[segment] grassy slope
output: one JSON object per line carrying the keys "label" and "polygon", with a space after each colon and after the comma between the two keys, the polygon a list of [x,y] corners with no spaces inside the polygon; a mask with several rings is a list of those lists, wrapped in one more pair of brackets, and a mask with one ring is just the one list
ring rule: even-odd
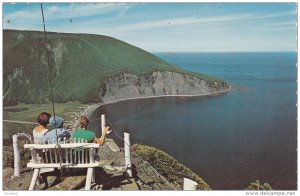
{"label": "grassy slope", "polygon": [[139,144],[134,146],[135,151],[142,159],[146,161],[151,165],[162,175],[170,182],[173,184],[178,185],[182,185],[183,183],[183,178],[188,178],[193,180],[198,183],[198,185],[197,189],[206,190],[212,190],[209,186],[203,179],[188,168],[182,164],[178,162],[178,161],[168,154],[154,147],[147,146]]}
{"label": "grassy slope", "polygon": [[[21,103],[15,106],[7,106],[3,108],[3,120],[23,121],[36,123],[36,118],[38,114],[45,111],[50,113],[53,114],[52,109],[52,105],[51,103],[41,104],[25,104]],[[7,122],[3,122],[3,138],[11,138],[12,135],[19,132],[23,132],[32,133],[32,131],[35,126],[34,124],[24,124]],[[56,115],[61,116],[66,120],[69,120],[74,119],[68,116],[67,113],[73,112],[77,108],[86,106],[86,104],[82,104],[78,102],[68,102],[66,103],[59,103],[55,104],[55,109]]]}
{"label": "grassy slope", "polygon": [[[108,78],[124,73],[131,73],[139,76],[150,74],[154,71],[172,71],[180,73],[193,75],[209,81],[214,81],[219,80],[206,75],[186,71],[178,67],[174,66],[151,54],[141,49],[116,39],[110,37],[98,35],[51,33],[49,31],[47,35],[51,49],[49,50],[50,58],[50,70],[53,82],[54,97],[57,102],[72,101],[76,100],[86,102],[99,101],[99,92],[101,92],[103,82]],[[4,90],[5,101],[15,102],[36,103],[42,103],[49,100],[50,95],[49,80],[49,72],[44,44],[43,36],[42,32],[25,31],[3,30],[3,36],[4,58],[3,62]],[[56,52],[59,45],[63,46],[60,52]]]}

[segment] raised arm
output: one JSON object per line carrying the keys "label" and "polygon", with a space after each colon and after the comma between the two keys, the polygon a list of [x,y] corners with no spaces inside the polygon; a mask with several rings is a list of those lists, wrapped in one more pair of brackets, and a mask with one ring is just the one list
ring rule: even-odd
{"label": "raised arm", "polygon": [[96,143],[102,145],[103,145],[104,142],[107,134],[110,133],[109,129],[110,129],[109,125],[107,128],[106,126],[103,132],[101,137],[100,138],[96,138],[95,136],[94,143]]}

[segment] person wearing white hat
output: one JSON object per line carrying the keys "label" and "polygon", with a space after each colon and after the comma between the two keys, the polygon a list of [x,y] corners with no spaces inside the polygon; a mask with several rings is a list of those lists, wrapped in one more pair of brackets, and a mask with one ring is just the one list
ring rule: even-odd
{"label": "person wearing white hat", "polygon": [[64,122],[63,123],[63,118],[58,116],[52,116],[49,120],[49,122],[53,129],[45,133],[44,137],[43,139],[47,141],[49,140],[49,143],[53,143],[57,144],[57,140],[59,144],[62,138],[63,139],[65,136],[67,139],[71,136],[70,135],[63,126]]}

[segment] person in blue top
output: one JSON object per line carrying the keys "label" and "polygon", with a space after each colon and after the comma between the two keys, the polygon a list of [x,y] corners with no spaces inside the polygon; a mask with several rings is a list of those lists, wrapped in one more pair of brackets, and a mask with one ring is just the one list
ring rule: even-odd
{"label": "person in blue top", "polygon": [[59,144],[63,142],[63,139],[65,136],[67,140],[70,136],[70,135],[64,127],[63,129],[63,123],[64,125],[63,119],[62,117],[56,116],[52,116],[49,120],[49,124],[51,125],[53,129],[49,131],[44,134],[44,138],[43,139],[47,141],[48,139],[50,144],[51,143],[57,144],[57,140]]}
{"label": "person in blue top", "polygon": [[[64,127],[63,129],[64,121],[63,123],[63,118],[58,116],[51,116],[49,120],[49,124],[51,125],[52,129],[46,132],[42,138],[41,140],[51,144],[57,144],[57,140],[59,144],[63,142],[63,138],[66,137],[67,140],[70,136],[66,129]],[[45,185],[42,189],[46,189],[49,187],[47,179],[47,173],[52,172],[54,172],[56,176],[56,180],[54,181],[61,181],[60,174],[56,168],[54,170],[47,172],[42,173],[41,175]]]}

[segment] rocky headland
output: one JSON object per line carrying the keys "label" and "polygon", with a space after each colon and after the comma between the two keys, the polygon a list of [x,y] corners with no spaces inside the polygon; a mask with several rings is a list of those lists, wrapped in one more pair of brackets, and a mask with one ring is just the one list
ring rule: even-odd
{"label": "rocky headland", "polygon": [[101,92],[100,92],[99,96],[103,102],[107,102],[121,100],[125,99],[142,98],[152,97],[171,96],[195,96],[212,95],[226,92],[230,90],[230,86],[226,82],[222,81],[213,81],[213,82],[201,79],[190,75],[186,75],[174,72],[166,71],[157,71],[149,75],[143,76],[139,76],[132,74],[124,74],[114,78],[110,78],[105,82]]}

